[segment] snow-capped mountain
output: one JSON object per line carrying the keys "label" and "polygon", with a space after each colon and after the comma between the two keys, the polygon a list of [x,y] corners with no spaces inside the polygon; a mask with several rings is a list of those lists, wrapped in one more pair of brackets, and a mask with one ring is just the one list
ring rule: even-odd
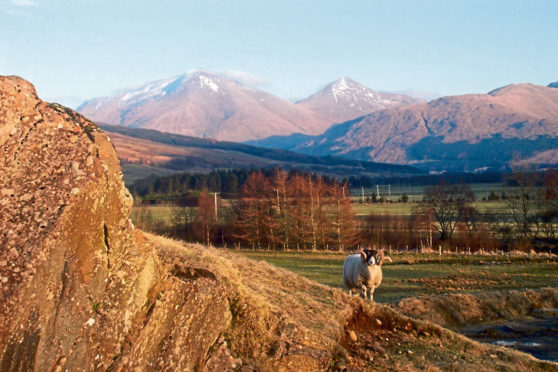
{"label": "snow-capped mountain", "polygon": [[362,116],[378,110],[409,104],[419,103],[423,102],[422,100],[401,94],[397,94],[380,92],[375,91],[347,77],[342,78],[325,86],[322,90],[303,100],[297,102],[297,105],[308,108],[320,115],[326,120],[332,123],[337,123],[342,122]]}
{"label": "snow-capped mountain", "polygon": [[263,138],[273,135],[286,135],[294,133],[319,134],[332,124],[308,108],[285,101],[265,92],[243,86],[239,83],[209,72],[197,70],[171,78],[152,82],[136,88],[126,90],[110,97],[96,98],[83,103],[77,110],[94,121],[156,130],[198,137],[235,141],[243,141]]}

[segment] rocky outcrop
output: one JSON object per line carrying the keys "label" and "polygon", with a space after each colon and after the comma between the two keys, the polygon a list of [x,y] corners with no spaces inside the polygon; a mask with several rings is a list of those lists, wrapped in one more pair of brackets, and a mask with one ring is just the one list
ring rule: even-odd
{"label": "rocky outcrop", "polygon": [[[177,265],[170,267],[162,263],[157,251],[144,242],[128,220],[133,200],[122,184],[118,160],[110,140],[85,118],[66,108],[40,101],[32,85],[17,77],[1,77],[0,82],[0,189],[2,196],[0,203],[0,371],[23,370],[119,370],[133,368],[144,370],[189,370],[205,364],[210,349],[227,327],[231,317],[223,288],[213,275],[197,275],[202,269]],[[211,326],[207,327],[207,318],[211,319]]]}

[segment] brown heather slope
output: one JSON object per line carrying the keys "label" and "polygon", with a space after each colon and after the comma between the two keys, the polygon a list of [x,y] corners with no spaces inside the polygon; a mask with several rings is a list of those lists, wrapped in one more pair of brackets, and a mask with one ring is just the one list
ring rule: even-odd
{"label": "brown heather slope", "polygon": [[221,169],[250,169],[279,167],[288,170],[295,168],[304,171],[341,178],[349,174],[356,176],[403,175],[422,174],[423,172],[413,167],[387,164],[373,163],[333,157],[321,158],[280,150],[260,148],[244,144],[191,137],[151,130],[110,125],[100,124],[101,128],[110,136],[122,165],[125,182],[132,182],[137,179],[144,178],[152,174],[165,175],[180,172],[208,172]]}
{"label": "brown heather slope", "polygon": [[186,135],[195,137],[234,141],[244,141],[263,138],[273,135],[286,135],[294,133],[319,134],[332,124],[323,119],[311,110],[280,99],[266,92],[249,88],[220,76],[203,71],[196,71],[170,79],[151,83],[137,89],[125,92],[112,97],[98,98],[85,102],[77,110],[95,121]]}
{"label": "brown heather slope", "polygon": [[412,320],[386,306],[370,304],[335,289],[302,278],[292,273],[221,250],[194,245],[185,245],[135,230],[129,221],[131,198],[122,183],[120,169],[112,144],[90,121],[68,109],[40,101],[32,85],[18,77],[0,77],[0,187],[3,197],[0,202],[0,371],[129,371],[251,370],[272,371],[312,371],[345,369],[360,370],[556,370],[556,364],[541,362],[527,355],[474,342],[431,323]]}

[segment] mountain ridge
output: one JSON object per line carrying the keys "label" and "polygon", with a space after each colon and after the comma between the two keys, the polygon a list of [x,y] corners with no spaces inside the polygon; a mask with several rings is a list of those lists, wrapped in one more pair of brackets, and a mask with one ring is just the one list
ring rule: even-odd
{"label": "mountain ridge", "polygon": [[127,126],[145,128],[198,137],[238,141],[261,138],[275,134],[307,133],[316,135],[324,131],[330,124],[312,111],[283,100],[263,91],[247,87],[237,82],[218,75],[201,70],[196,70],[172,78],[155,81],[110,97],[96,98],[85,102],[78,107],[78,111],[95,121]]}
{"label": "mountain ridge", "polygon": [[335,123],[361,116],[382,108],[421,102],[421,100],[401,94],[385,93],[375,91],[346,77],[326,85],[324,89],[303,100],[294,103],[283,100],[263,91],[245,86],[240,82],[221,75],[202,70],[192,70],[187,73],[122,90],[112,96],[94,98],[81,104],[76,110],[98,122],[149,129],[204,138],[242,142],[264,138],[274,135],[288,135],[298,133],[308,135],[318,135]]}
{"label": "mountain ridge", "polygon": [[[558,147],[558,91],[546,87],[529,84],[512,84],[492,91],[486,94],[474,94],[442,97],[429,102],[381,110],[344,123],[336,124],[320,135],[309,137],[304,143],[298,139],[297,145],[289,147],[290,150],[315,155],[334,155],[357,159],[402,164],[422,165],[431,170],[471,170],[485,166],[500,168],[512,160],[505,143],[516,145],[523,140],[522,145],[512,150],[523,152],[519,155],[530,157],[536,155],[538,151],[546,151]],[[489,148],[493,141],[506,155],[483,159],[482,152]],[[275,148],[277,144],[288,143],[288,138],[280,137],[273,140],[252,141],[251,144]],[[444,156],[451,148],[453,143],[460,151],[452,151],[452,158]],[[537,149],[537,140],[541,147]],[[471,165],[466,163],[472,159]]]}

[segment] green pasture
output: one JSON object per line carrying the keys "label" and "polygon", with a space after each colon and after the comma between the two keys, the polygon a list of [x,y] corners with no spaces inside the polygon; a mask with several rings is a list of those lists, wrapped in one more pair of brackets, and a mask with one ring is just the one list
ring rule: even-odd
{"label": "green pasture", "polygon": [[[375,301],[389,303],[396,302],[406,297],[431,294],[456,293],[472,293],[482,291],[520,289],[548,287],[558,287],[558,259],[545,257],[469,256],[445,255],[441,256],[424,254],[392,254],[393,263],[388,263],[383,266],[384,279],[382,285],[375,291]],[[342,269],[345,253],[278,252],[240,250],[240,253],[254,259],[266,261],[279,267],[289,270],[307,278],[329,286],[342,288]]]}
{"label": "green pasture", "polygon": [[[354,210],[358,216],[366,216],[372,213],[382,215],[411,215],[413,208],[419,206],[419,204],[411,202],[405,203],[386,203],[360,204],[356,201],[353,205]],[[139,207],[134,208],[148,208],[154,221],[160,221],[166,223],[170,223],[172,216],[172,209],[173,207],[165,205],[155,205],[157,206]],[[505,201],[481,201],[473,202],[473,206],[482,213],[499,213],[505,211],[506,209]]]}
{"label": "green pasture", "polygon": [[[354,201],[353,207],[359,216],[365,216],[371,214],[388,215],[411,215],[413,207],[417,207],[421,204],[412,202],[404,203],[400,203],[396,202],[392,203],[387,202],[383,203],[359,204],[358,201]],[[497,201],[489,201],[477,200],[471,204],[481,213],[500,213],[506,210],[506,202],[501,200]]]}
{"label": "green pasture", "polygon": [[[407,194],[410,201],[419,201],[423,199],[424,191],[428,186],[390,185],[378,185],[378,187],[364,188],[364,197],[376,195],[378,191],[380,196],[386,199],[389,198],[393,201],[399,200],[403,194]],[[488,198],[487,197],[493,190],[499,197],[503,190],[507,195],[515,189],[513,187],[505,186],[500,183],[472,183],[468,185],[474,193],[476,199]],[[363,189],[356,188],[351,190],[351,196],[356,199],[361,198]]]}

